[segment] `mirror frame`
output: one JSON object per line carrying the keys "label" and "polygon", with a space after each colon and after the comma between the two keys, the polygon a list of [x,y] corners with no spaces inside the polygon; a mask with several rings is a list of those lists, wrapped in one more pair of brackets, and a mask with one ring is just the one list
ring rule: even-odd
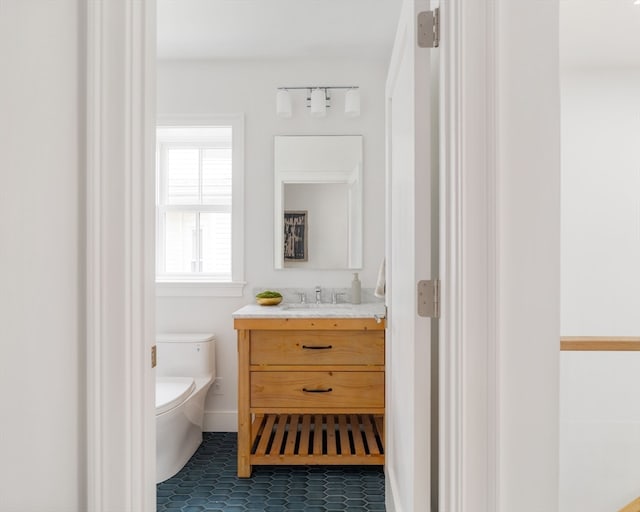
{"label": "mirror frame", "polygon": [[[350,214],[348,230],[349,237],[348,260],[346,267],[325,268],[307,267],[294,267],[297,268],[315,270],[357,270],[362,269],[363,259],[363,219],[364,215],[363,188],[363,135],[276,135],[274,139],[274,264],[275,270],[291,269],[295,268],[285,266],[284,255],[284,193],[285,185],[292,184],[316,184],[339,183],[348,184],[359,183],[359,187],[354,187],[349,190],[349,204]],[[332,142],[337,142],[343,147],[359,153],[358,160],[354,159],[351,165],[343,165],[332,162],[327,170],[312,169],[279,169],[277,160],[279,147],[284,143],[295,142],[295,139],[304,139],[306,143],[311,142],[315,139],[322,145],[327,145]],[[322,153],[328,154],[329,148]]]}

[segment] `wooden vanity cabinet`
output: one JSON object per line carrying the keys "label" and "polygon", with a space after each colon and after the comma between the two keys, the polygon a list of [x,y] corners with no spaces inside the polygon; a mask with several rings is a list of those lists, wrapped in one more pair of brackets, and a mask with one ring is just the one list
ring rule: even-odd
{"label": "wooden vanity cabinet", "polygon": [[385,402],[384,388],[385,340],[384,322],[371,318],[235,318],[234,324],[238,337],[238,477],[250,477],[252,465],[299,464],[303,465],[348,464],[384,464],[384,435],[383,430]]}

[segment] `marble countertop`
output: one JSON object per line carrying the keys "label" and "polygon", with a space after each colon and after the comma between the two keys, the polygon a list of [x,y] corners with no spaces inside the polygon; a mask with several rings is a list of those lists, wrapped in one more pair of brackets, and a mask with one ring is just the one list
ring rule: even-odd
{"label": "marble countertop", "polygon": [[364,303],[355,305],[349,304],[321,304],[317,305],[313,303],[301,304],[284,302],[276,306],[263,306],[256,304],[246,305],[233,313],[233,318],[373,318],[377,316],[379,318],[384,318],[386,314],[385,304],[381,302],[373,303]]}

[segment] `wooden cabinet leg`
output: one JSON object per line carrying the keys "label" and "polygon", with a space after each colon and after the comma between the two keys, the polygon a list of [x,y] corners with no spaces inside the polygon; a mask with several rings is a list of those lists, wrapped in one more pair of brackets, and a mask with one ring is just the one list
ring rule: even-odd
{"label": "wooden cabinet leg", "polygon": [[239,430],[238,435],[238,445],[237,476],[240,478],[248,478],[251,476],[252,468],[250,462],[250,448],[249,439],[244,439],[245,435],[244,437]]}
{"label": "wooden cabinet leg", "polygon": [[247,478],[251,476],[251,463],[250,459],[251,455],[251,416],[249,411],[250,403],[250,380],[249,363],[250,331],[241,329],[238,333],[238,377],[238,445],[237,449],[238,453],[238,477],[243,478]]}

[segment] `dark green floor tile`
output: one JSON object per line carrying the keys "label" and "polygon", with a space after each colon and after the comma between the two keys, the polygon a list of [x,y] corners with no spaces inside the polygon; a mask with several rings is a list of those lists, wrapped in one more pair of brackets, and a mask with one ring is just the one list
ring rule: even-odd
{"label": "dark green floor tile", "polygon": [[157,512],[339,512],[384,512],[384,474],[381,467],[363,466],[254,466],[252,479],[237,479],[236,442],[238,436],[234,433],[205,433],[203,443],[185,467],[175,476],[157,486]]}

